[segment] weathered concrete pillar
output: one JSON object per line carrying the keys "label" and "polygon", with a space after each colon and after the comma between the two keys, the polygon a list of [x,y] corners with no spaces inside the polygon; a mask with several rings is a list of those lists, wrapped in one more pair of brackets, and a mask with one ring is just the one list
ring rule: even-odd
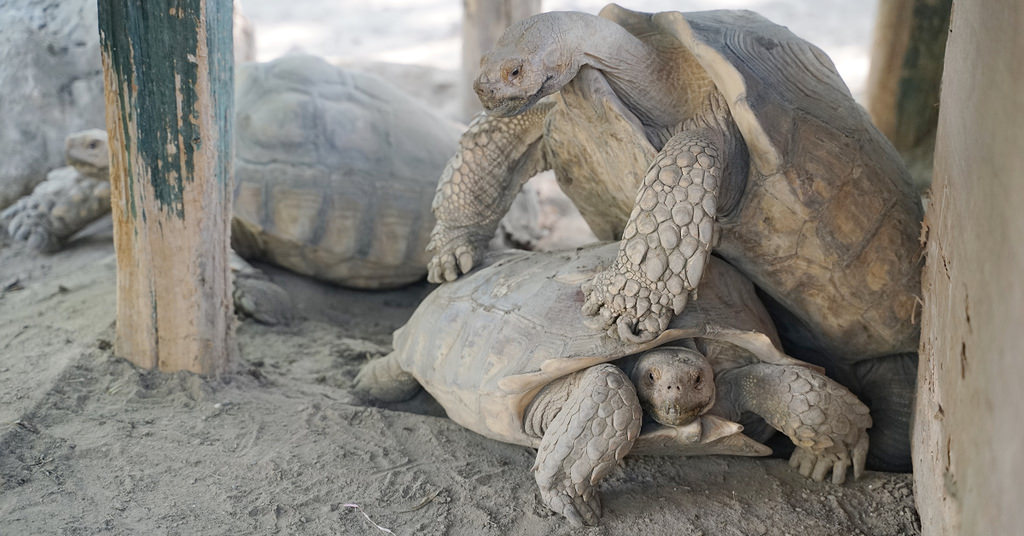
{"label": "weathered concrete pillar", "polygon": [[117,320],[115,352],[141,366],[169,371],[184,370],[207,374],[222,371],[234,352],[231,283],[228,261],[232,182],[231,153],[233,114],[232,0],[180,0],[173,2],[126,0],[99,0],[99,23],[105,87],[107,128],[110,140],[112,202],[117,269]]}
{"label": "weathered concrete pillar", "polygon": [[923,278],[924,310],[914,435],[915,493],[925,535],[980,535],[1019,534],[1024,524],[1024,433],[1020,415],[1024,404],[1024,179],[1024,36],[1020,29],[1024,6],[1019,0],[993,0],[989,2],[957,2],[953,15],[945,59],[935,157],[935,172],[927,223],[927,263]]}

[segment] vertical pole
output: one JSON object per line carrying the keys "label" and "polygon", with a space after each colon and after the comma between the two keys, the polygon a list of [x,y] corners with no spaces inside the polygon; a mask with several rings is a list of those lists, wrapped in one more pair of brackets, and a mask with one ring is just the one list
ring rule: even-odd
{"label": "vertical pole", "polygon": [[916,185],[921,189],[927,188],[931,178],[933,145],[938,117],[939,89],[951,11],[952,0],[881,0],[878,7],[879,11],[875,26],[867,88],[867,107],[874,122],[890,140],[908,163]]}
{"label": "vertical pole", "polygon": [[117,261],[117,298],[116,353],[145,368],[215,374],[223,370],[235,352],[230,275],[228,261],[232,182],[231,154],[233,111],[232,0],[176,0],[172,1],[98,0],[99,22],[110,151],[114,238]]}
{"label": "vertical pole", "polygon": [[927,232],[926,264],[922,279],[924,305],[913,435],[914,495],[920,516],[922,533],[936,536],[1019,534],[1024,526],[1024,428],[1019,421],[1024,402],[1024,329],[1024,244],[1024,211],[1020,210],[1024,194],[1024,63],[1023,4],[1018,0],[991,0],[984,2],[957,2],[946,49],[935,151],[935,176],[925,228]]}
{"label": "vertical pole", "polygon": [[473,82],[478,74],[480,61],[483,54],[490,50],[507,27],[515,22],[540,12],[542,0],[463,0],[464,8],[462,30],[462,66],[460,94],[462,119],[467,120],[482,109],[472,87]]}

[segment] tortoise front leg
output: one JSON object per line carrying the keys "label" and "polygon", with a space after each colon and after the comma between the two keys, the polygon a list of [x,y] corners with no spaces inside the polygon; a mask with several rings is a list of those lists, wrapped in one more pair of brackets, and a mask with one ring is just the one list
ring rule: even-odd
{"label": "tortoise front leg", "polygon": [[15,240],[27,242],[33,249],[44,252],[53,252],[60,248],[66,239],[93,221],[110,212],[110,182],[83,176],[71,168],[66,168],[69,172],[62,176],[48,178],[29,195],[19,200],[0,214],[0,223],[6,225],[9,233]]}
{"label": "tortoise front leg", "polygon": [[666,329],[673,315],[681,313],[686,303],[688,293],[696,289],[710,256],[724,160],[722,133],[710,125],[682,131],[669,140],[648,170],[636,198],[636,203],[624,230],[617,258],[610,268],[597,274],[591,282],[582,286],[586,301],[582,309],[585,314],[599,316],[610,335],[634,342],[645,342],[654,338]]}
{"label": "tortoise front leg", "polygon": [[869,444],[867,430],[872,424],[868,408],[847,389],[822,374],[801,366],[782,366],[759,363],[723,372],[716,378],[718,397],[713,411],[727,418],[737,419],[743,412],[751,412],[762,417],[774,428],[786,434],[797,445],[789,463],[803,475],[821,482],[831,471],[833,483],[840,484],[845,481],[847,470],[852,464],[855,478],[859,478],[863,472]]}
{"label": "tortoise front leg", "polygon": [[551,509],[564,516],[575,526],[596,525],[602,513],[596,486],[630,450],[639,433],[642,422],[642,411],[634,388],[626,374],[613,365],[605,364],[590,368],[563,379],[540,394],[526,412],[527,431],[542,434],[534,469],[542,500]]}
{"label": "tortoise front leg", "polygon": [[428,281],[436,283],[455,280],[461,273],[468,273],[480,260],[487,243],[493,236],[502,217],[506,214],[523,183],[543,168],[543,152],[540,145],[545,117],[555,102],[548,100],[539,103],[525,113],[510,118],[494,117],[482,113],[475,118],[461,138],[458,150],[446,165],[439,182],[432,206],[436,222],[427,248],[433,255],[428,264]]}

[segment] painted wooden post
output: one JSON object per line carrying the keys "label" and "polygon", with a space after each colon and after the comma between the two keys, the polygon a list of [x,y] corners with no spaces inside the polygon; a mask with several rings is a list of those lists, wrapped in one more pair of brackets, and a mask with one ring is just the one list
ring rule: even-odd
{"label": "painted wooden post", "polygon": [[907,162],[916,185],[923,190],[930,183],[932,171],[932,156],[938,115],[939,90],[951,10],[952,0],[882,0],[879,4],[879,12],[875,27],[867,89],[869,113],[877,126],[893,143]]}
{"label": "painted wooden post", "polygon": [[462,49],[462,74],[460,92],[462,118],[466,121],[482,109],[472,87],[473,82],[478,73],[481,56],[490,49],[508,26],[512,23],[540,12],[541,8],[541,0],[463,0]]}
{"label": "painted wooden post", "polygon": [[233,115],[232,0],[177,0],[173,2],[129,0],[99,0],[99,23],[105,87],[107,128],[110,140],[112,202],[117,269],[117,319],[115,352],[140,366],[168,371],[185,370],[206,374],[221,372],[234,354],[232,290],[228,261],[232,182],[231,152]]}

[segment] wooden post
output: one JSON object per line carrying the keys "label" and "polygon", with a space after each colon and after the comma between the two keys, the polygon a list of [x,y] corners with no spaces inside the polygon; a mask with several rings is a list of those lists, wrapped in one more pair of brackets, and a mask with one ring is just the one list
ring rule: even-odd
{"label": "wooden post", "polygon": [[462,119],[467,120],[482,109],[472,87],[473,82],[478,74],[481,56],[490,49],[508,26],[512,23],[540,12],[542,0],[463,0],[464,12],[462,28],[462,66],[460,94]]}
{"label": "wooden post", "polygon": [[874,122],[891,141],[907,162],[916,185],[922,190],[930,183],[935,132],[938,116],[939,90],[951,10],[952,0],[882,0],[879,4],[879,12],[875,27],[867,89],[868,110]]}
{"label": "wooden post", "polygon": [[111,164],[112,202],[117,269],[117,319],[115,352],[140,366],[168,371],[187,370],[204,374],[221,372],[235,352],[230,273],[228,263],[232,181],[231,157],[233,113],[232,0],[177,0],[173,2],[129,0],[99,0],[99,22]]}
{"label": "wooden post", "polygon": [[914,493],[924,535],[1018,535],[1024,525],[1024,429],[1018,421],[1024,402],[1024,361],[1021,350],[1024,346],[1024,248],[1019,240],[1024,231],[1024,151],[1020,150],[1024,134],[1024,38],[1020,31],[1024,5],[1018,0],[992,0],[984,2],[957,2],[946,52],[935,153],[935,176],[927,219],[927,258],[922,280],[924,306],[913,444]]}

